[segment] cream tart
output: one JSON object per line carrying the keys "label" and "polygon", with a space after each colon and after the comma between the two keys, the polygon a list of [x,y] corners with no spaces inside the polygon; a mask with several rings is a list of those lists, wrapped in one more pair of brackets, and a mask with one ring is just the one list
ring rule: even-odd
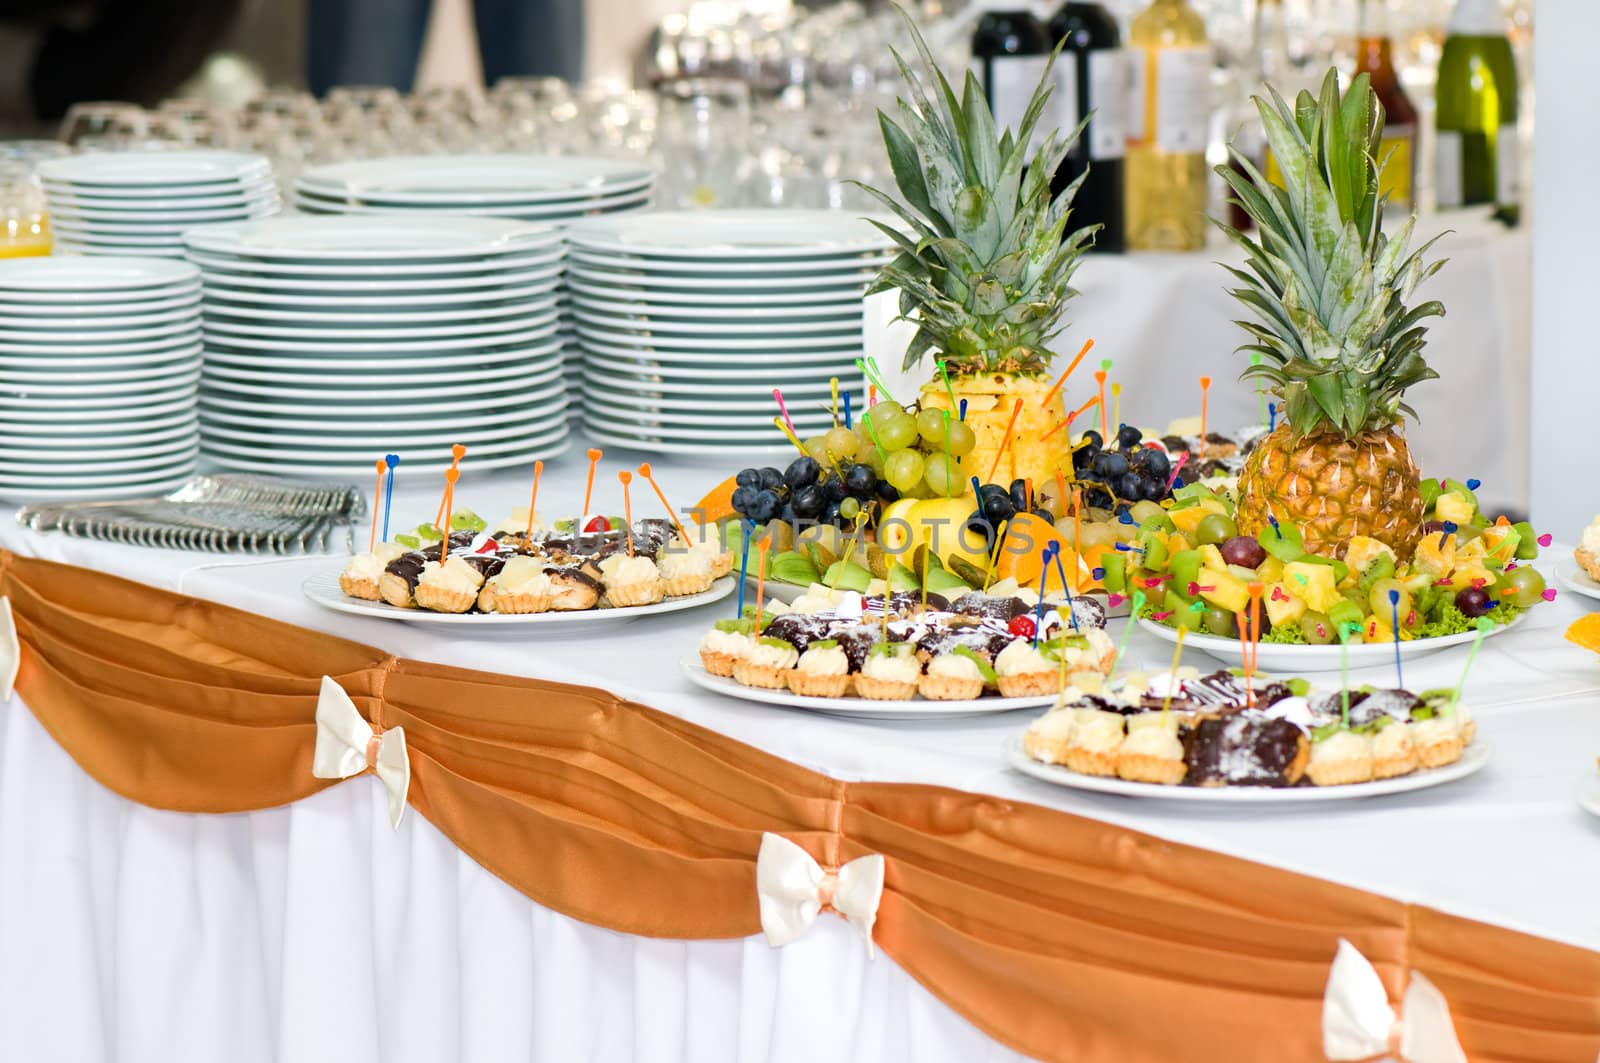
{"label": "cream tart", "polygon": [[384,574],[385,565],[407,552],[407,548],[401,543],[391,541],[377,544],[373,551],[354,555],[340,576],[339,583],[342,592],[349,596],[366,600],[378,601],[383,599],[378,585]]}
{"label": "cream tart", "polygon": [[703,665],[709,674],[725,678],[733,676],[735,662],[748,652],[752,622],[748,620],[721,620],[703,636],[698,648],[699,655]]}
{"label": "cream tart", "polygon": [[485,581],[481,572],[457,553],[448,557],[443,564],[436,561],[425,561],[414,591],[416,605],[431,611],[449,613],[466,613],[476,605],[479,591]]}
{"label": "cream tart", "polygon": [[848,657],[836,640],[818,640],[810,643],[799,656],[794,669],[788,672],[786,678],[789,689],[794,693],[805,696],[835,698],[844,697],[852,684]]}
{"label": "cream tart", "polygon": [[544,612],[550,609],[554,596],[554,587],[542,561],[532,556],[515,556],[506,560],[497,573],[487,580],[479,594],[478,606],[481,611],[507,614],[531,614]]}
{"label": "cream tart", "polygon": [[695,550],[673,550],[669,544],[660,557],[657,566],[664,585],[664,594],[669,597],[680,597],[702,593],[710,589],[716,578],[713,560],[707,553]]}
{"label": "cream tart", "polygon": [[1597,515],[1583,532],[1578,546],[1575,551],[1575,559],[1584,572],[1592,579],[1600,581],[1600,515]]}
{"label": "cream tart", "polygon": [[795,667],[799,656],[793,645],[781,639],[765,636],[746,638],[745,653],[734,660],[732,675],[737,681],[747,686],[769,689],[785,689],[788,685],[788,672]]}
{"label": "cream tart", "polygon": [[868,653],[855,683],[857,695],[870,700],[909,700],[916,692],[923,671],[910,643],[888,642],[875,644]]}
{"label": "cream tart", "polygon": [[988,684],[996,680],[995,672],[977,653],[964,646],[957,645],[949,652],[932,657],[926,664],[925,672],[919,680],[918,689],[922,696],[931,700],[971,700],[980,697]]}
{"label": "cream tart", "polygon": [[666,584],[655,562],[648,557],[638,554],[614,553],[602,560],[599,565],[601,581],[604,587],[607,603],[616,608],[643,606],[661,602],[666,592]]}

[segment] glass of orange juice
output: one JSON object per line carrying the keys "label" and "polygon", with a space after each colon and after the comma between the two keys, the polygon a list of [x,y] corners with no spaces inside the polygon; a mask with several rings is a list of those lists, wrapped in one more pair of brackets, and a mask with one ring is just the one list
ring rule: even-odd
{"label": "glass of orange juice", "polygon": [[50,229],[46,199],[42,187],[31,163],[18,159],[0,158],[0,258],[47,255],[51,253],[53,243]]}

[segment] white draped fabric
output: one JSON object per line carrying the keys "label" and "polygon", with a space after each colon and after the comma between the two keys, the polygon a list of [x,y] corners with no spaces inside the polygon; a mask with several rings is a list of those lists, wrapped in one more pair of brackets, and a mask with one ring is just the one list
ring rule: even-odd
{"label": "white draped fabric", "polygon": [[37,1063],[497,1063],[505,1061],[636,1061],[640,1063],[901,1059],[987,1062],[1018,1059],[937,1000],[880,951],[871,961],[858,933],[826,912],[798,941],[776,950],[761,938],[691,942],[634,937],[588,926],[537,905],[478,866],[418,814],[391,830],[385,792],[373,777],[356,778],[288,807],[231,816],[155,811],[127,801],[87,777],[17,699],[0,707],[0,1060]]}

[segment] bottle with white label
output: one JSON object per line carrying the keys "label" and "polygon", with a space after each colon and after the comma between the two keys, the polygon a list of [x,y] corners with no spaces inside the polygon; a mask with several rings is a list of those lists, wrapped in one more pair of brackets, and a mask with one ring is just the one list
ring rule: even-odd
{"label": "bottle with white label", "polygon": [[1126,164],[1128,247],[1135,250],[1188,251],[1205,247],[1209,172],[1206,162],[1211,106],[1210,75],[1213,60],[1202,17],[1184,0],[1156,0],[1132,21],[1127,61],[1130,82],[1129,135]]}
{"label": "bottle with white label", "polygon": [[1437,95],[1437,194],[1440,210],[1493,203],[1496,216],[1513,225],[1519,219],[1518,85],[1517,70],[1499,0],[1459,0],[1451,19],[1439,65]]}
{"label": "bottle with white label", "polygon": [[1048,24],[1049,40],[1063,43],[1056,61],[1053,108],[1064,136],[1087,116],[1089,124],[1058,170],[1051,185],[1054,195],[1088,171],[1075,197],[1072,229],[1087,224],[1101,224],[1092,249],[1119,253],[1125,249],[1124,171],[1128,86],[1118,23],[1102,3],[1070,0],[1055,13]]}
{"label": "bottle with white label", "polygon": [[1389,209],[1408,212],[1414,209],[1414,198],[1418,114],[1400,82],[1393,60],[1387,0],[1360,0],[1356,74],[1368,73],[1373,92],[1385,113],[1385,123],[1380,141],[1378,161],[1384,165],[1379,182],[1380,193],[1386,197]]}
{"label": "bottle with white label", "polygon": [[[1036,89],[1048,68],[1052,45],[1045,26],[1030,10],[990,7],[978,21],[972,40],[972,68],[985,93],[998,130],[1018,128]],[[1037,124],[1030,142],[1031,150],[1041,144],[1051,127],[1050,116],[1046,113]]]}

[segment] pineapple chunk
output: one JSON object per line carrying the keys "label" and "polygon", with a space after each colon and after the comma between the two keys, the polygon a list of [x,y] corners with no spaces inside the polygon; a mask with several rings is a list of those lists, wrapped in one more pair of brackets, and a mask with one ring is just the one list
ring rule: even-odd
{"label": "pineapple chunk", "polygon": [[1205,544],[1198,547],[1199,552],[1201,553],[1203,566],[1220,570],[1226,570],[1227,566],[1221,555],[1219,547],[1213,544]]}
{"label": "pineapple chunk", "polygon": [[1425,573],[1433,579],[1442,578],[1455,567],[1457,548],[1454,536],[1443,533],[1438,534],[1428,533],[1420,540],[1414,550],[1412,561],[1412,569]]}
{"label": "pineapple chunk", "polygon": [[1461,564],[1450,574],[1451,586],[1456,592],[1477,585],[1484,587],[1490,587],[1494,582],[1494,576],[1483,564],[1474,562]]}
{"label": "pineapple chunk", "polygon": [[1166,543],[1169,552],[1169,556],[1174,553],[1191,549],[1189,541],[1182,533],[1174,532],[1168,535]]}
{"label": "pineapple chunk", "polygon": [[1284,566],[1284,585],[1289,593],[1304,602],[1308,609],[1320,612],[1326,612],[1343,599],[1337,588],[1335,571],[1331,566],[1305,562],[1292,562]]}
{"label": "pineapple chunk", "polygon": [[1484,545],[1484,555],[1487,561],[1502,565],[1514,560],[1516,548],[1520,540],[1520,534],[1508,525],[1496,525],[1485,529],[1479,537]]}
{"label": "pineapple chunk", "polygon": [[1434,513],[1435,519],[1463,525],[1471,522],[1476,510],[1473,501],[1451,491],[1440,495],[1435,504]]}
{"label": "pineapple chunk", "polygon": [[1364,572],[1379,556],[1387,554],[1391,561],[1397,561],[1394,551],[1386,544],[1374,538],[1359,535],[1351,538],[1344,558],[1352,573]]}
{"label": "pineapple chunk", "polygon": [[1265,608],[1273,627],[1277,627],[1296,622],[1308,611],[1307,603],[1289,593],[1289,588],[1280,582],[1274,582],[1268,589],[1264,597]]}
{"label": "pineapple chunk", "polygon": [[1457,564],[1464,564],[1481,561],[1487,553],[1489,544],[1485,537],[1481,535],[1458,545],[1456,557]]}
{"label": "pineapple chunk", "polygon": [[1281,582],[1283,578],[1284,568],[1284,562],[1275,557],[1268,555],[1267,559],[1257,568],[1257,578],[1263,582],[1269,584]]}
{"label": "pineapple chunk", "polygon": [[1224,567],[1203,566],[1197,582],[1199,586],[1211,589],[1199,591],[1201,597],[1230,613],[1237,614],[1245,611],[1250,603],[1248,583],[1228,572]]}

